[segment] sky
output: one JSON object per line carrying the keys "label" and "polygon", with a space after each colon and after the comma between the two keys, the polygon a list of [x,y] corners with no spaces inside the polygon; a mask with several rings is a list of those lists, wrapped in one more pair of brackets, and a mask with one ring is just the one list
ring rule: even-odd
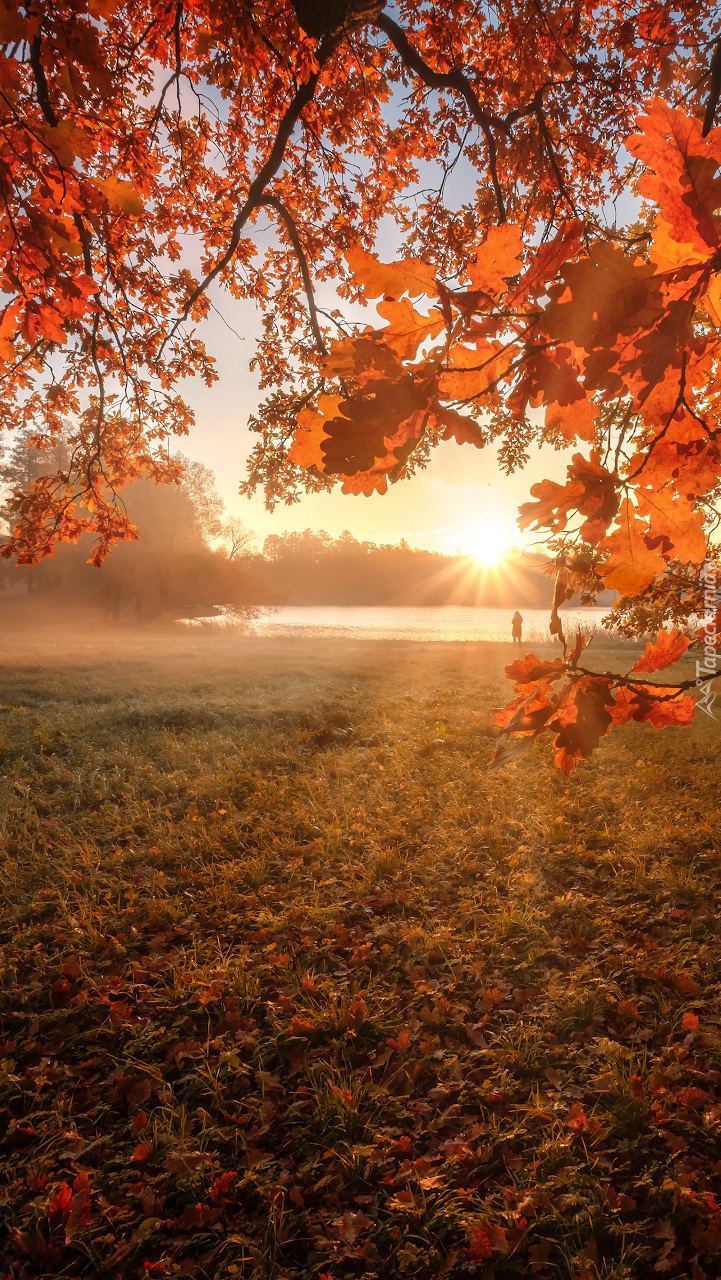
{"label": "sky", "polygon": [[188,438],[178,440],[178,449],[214,470],[218,489],[229,513],[239,517],[255,534],[260,545],[269,534],[322,528],[335,537],[346,530],[359,539],[381,543],[406,539],[412,545],[450,553],[477,554],[484,550],[499,551],[509,546],[530,547],[539,543],[539,533],[520,534],[515,523],[517,506],[528,499],[530,485],[541,478],[565,479],[566,455],[546,446],[533,453],[526,469],[508,477],[498,467],[494,450],[447,442],[437,447],[427,468],[410,479],[391,486],[385,495],[362,496],[342,495],[339,487],[330,493],[309,494],[293,505],[276,507],[274,513],[266,512],[262,492],[249,499],[238,496],[238,487],[246,472],[245,461],[256,438],[246,425],[261,397],[249,366],[261,321],[251,306],[216,293],[213,312],[198,332],[217,361],[218,380],[210,389],[199,380],[188,380],[180,389],[195,412],[196,424]]}
{"label": "sky", "polygon": [[[516,526],[517,505],[529,499],[529,485],[544,478],[564,480],[566,464],[574,450],[560,452],[547,445],[533,453],[525,470],[508,477],[496,464],[495,450],[448,442],[434,450],[429,466],[412,478],[389,487],[386,495],[343,495],[339,487],[329,493],[307,495],[297,503],[267,512],[261,492],[251,499],[239,497],[238,487],[246,474],[246,459],[257,439],[246,424],[262,398],[249,366],[261,328],[260,313],[249,301],[235,300],[214,285],[209,293],[214,307],[198,332],[217,361],[218,381],[208,389],[199,378],[178,388],[196,413],[196,425],[189,437],[179,442],[179,450],[213,468],[226,508],[256,534],[259,545],[269,534],[322,528],[335,537],[346,530],[359,539],[382,543],[405,539],[413,545],[443,552],[479,555],[486,549],[492,561],[509,546],[530,547],[539,544],[539,532],[521,533]],[[460,206],[478,186],[479,176],[463,156],[445,181],[444,200],[451,206]],[[405,256],[400,231],[388,216],[379,225],[374,252],[385,262]],[[252,233],[260,251],[276,238],[273,223],[259,220]],[[330,309],[340,304],[333,287],[323,283],[315,289],[318,303]],[[419,185],[434,186],[439,179],[434,165],[419,164]],[[344,303],[349,319],[379,321],[373,306],[368,317],[356,308],[351,316]]]}

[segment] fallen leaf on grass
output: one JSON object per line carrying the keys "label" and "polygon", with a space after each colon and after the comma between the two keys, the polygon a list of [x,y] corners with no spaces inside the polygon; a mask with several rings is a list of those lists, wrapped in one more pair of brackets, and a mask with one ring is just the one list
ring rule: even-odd
{"label": "fallen leaf on grass", "polygon": [[169,1152],[164,1161],[164,1169],[171,1173],[184,1173],[202,1166],[211,1162],[212,1158],[209,1153],[196,1150],[186,1151],[180,1150]]}

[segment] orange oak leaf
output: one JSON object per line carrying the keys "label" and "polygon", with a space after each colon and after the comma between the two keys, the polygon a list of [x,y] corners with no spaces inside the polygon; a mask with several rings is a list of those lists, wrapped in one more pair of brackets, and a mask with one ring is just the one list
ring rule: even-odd
{"label": "orange oak leaf", "polygon": [[[721,204],[721,176],[718,171],[721,159],[718,129],[703,139],[700,122],[695,116],[670,106],[658,97],[650,103],[648,113],[637,120],[641,131],[626,141],[627,149],[648,167],[649,171],[638,180],[639,192],[660,206],[660,221],[666,225],[670,239],[684,246],[687,252],[706,260],[719,244],[719,224],[715,214]],[[674,254],[661,260],[663,267],[679,264]],[[657,246],[660,238],[657,233],[655,240]]]}
{"label": "orange oak leaf", "polygon": [[531,686],[531,691],[527,692],[527,686],[523,686],[524,692],[503,707],[496,710],[493,717],[493,723],[508,734],[536,732],[550,716],[555,707],[551,697],[553,687],[551,682]]}
{"label": "orange oak leaf", "polygon": [[648,452],[638,452],[630,458],[628,469],[631,474],[639,473],[644,486],[651,486],[659,492],[671,477],[675,491],[688,500],[698,497],[717,484],[721,470],[721,454],[717,442],[709,437],[700,424],[690,415],[685,414],[661,428],[662,434],[652,441],[654,447]]}
{"label": "orange oak leaf", "polygon": [[144,212],[144,203],[136,187],[132,181],[111,177],[104,179],[94,179],[94,183],[105,196],[110,205],[131,216],[141,216]]}
{"label": "orange oak leaf", "polygon": [[324,429],[328,422],[338,417],[343,402],[341,397],[324,394],[318,397],[317,408],[304,410],[299,413],[297,419],[297,428],[288,455],[290,460],[300,466],[307,467],[315,466],[319,470],[325,470],[325,460],[321,450],[322,441],[325,437]]}
{"label": "orange oak leaf", "polygon": [[628,723],[632,720],[643,720],[644,712],[638,698],[636,690],[627,686],[622,686],[617,689],[613,705],[609,708],[613,724],[620,725]]}
{"label": "orange oak leaf", "polygon": [[594,544],[598,543],[615,517],[619,503],[616,478],[601,463],[597,452],[593,450],[589,459],[575,453],[567,469],[568,480],[564,486],[548,479],[531,486],[530,492],[538,501],[522,504],[519,510],[519,528],[524,529],[532,525],[536,528],[548,527],[555,531],[566,528],[570,512],[575,511],[586,517],[580,531],[585,541]]}
{"label": "orange oak leaf", "polygon": [[702,300],[702,304],[706,309],[713,323],[717,328],[721,328],[721,274],[717,273],[711,277],[708,289]]}
{"label": "orange oak leaf", "polygon": [[541,323],[544,331],[552,338],[572,345],[590,353],[599,348],[612,349],[620,334],[632,333],[640,324],[648,325],[663,312],[653,267],[610,243],[596,244],[588,257],[565,265],[561,273],[564,282],[551,289],[551,302],[544,312]]}
{"label": "orange oak leaf", "polygon": [[701,564],[708,553],[704,513],[670,487],[659,490],[638,489],[637,494],[638,510],[640,515],[648,519],[650,538],[663,538],[666,553],[673,552],[673,557],[683,563]]}
{"label": "orange oak leaf", "polygon": [[346,251],[346,260],[356,281],[362,286],[368,299],[381,296],[399,299],[404,293],[416,298],[424,294],[430,298],[437,297],[438,292],[434,267],[414,257],[392,263],[383,263],[358,245]]}
{"label": "orange oak leaf", "polygon": [[525,361],[520,386],[532,405],[543,403],[565,407],[586,401],[586,391],[579,379],[580,370],[578,362],[579,353],[574,353],[569,345],[558,345],[552,350],[540,351]]}
{"label": "orange oak leaf", "polygon": [[508,678],[514,681],[517,691],[539,682],[556,679],[565,670],[565,661],[561,658],[550,660],[540,659],[533,654],[529,654],[523,659],[519,659],[507,666],[505,672]]}
{"label": "orange oak leaf", "polygon": [[549,282],[555,278],[563,265],[577,256],[583,238],[584,228],[580,220],[575,218],[564,222],[553,240],[541,244],[535,252],[530,264],[521,277],[509,300],[510,304],[514,305],[530,296],[546,292]]}
{"label": "orange oak leaf", "polygon": [[417,312],[408,298],[404,298],[400,301],[386,300],[377,304],[378,313],[389,322],[388,326],[380,331],[380,336],[402,360],[413,360],[416,356],[419,345],[429,339],[435,338],[445,326],[445,321],[441,312],[434,308],[426,315]]}
{"label": "orange oak leaf", "polygon": [[402,376],[403,368],[389,344],[382,340],[382,336],[386,331],[368,331],[356,337],[334,341],[331,345],[330,351],[323,361],[324,372],[341,377],[356,377],[362,384],[378,377],[396,378]]}
{"label": "orange oak leaf", "polygon": [[593,439],[599,409],[593,401],[585,398],[565,405],[551,403],[546,407],[545,422],[547,429],[555,434],[559,434],[570,443],[578,439],[589,441]]}
{"label": "orange oak leaf", "polygon": [[362,494],[369,497],[373,492],[385,493],[387,489],[389,479],[408,457],[426,429],[434,421],[427,411],[420,408],[403,421],[392,436],[383,437],[383,442],[386,452],[374,459],[372,465],[353,474],[339,473],[343,477],[342,492],[350,494]]}
{"label": "orange oak leaf", "polygon": [[478,248],[475,262],[468,266],[468,276],[473,290],[482,292],[494,300],[507,288],[506,279],[515,276],[518,272],[518,262],[524,247],[521,229],[516,224],[506,223],[499,226],[491,226],[485,240]]}
{"label": "orange oak leaf", "polygon": [[576,761],[588,757],[595,749],[612,724],[611,706],[615,703],[609,680],[601,677],[584,677],[576,683],[562,706],[562,713],[558,718],[559,730],[553,742],[557,752],[556,764],[569,774]]}
{"label": "orange oak leaf", "polygon": [[470,417],[434,402],[433,407],[434,416],[439,425],[444,427],[442,439],[447,440],[453,438],[458,444],[470,443],[479,448],[483,447],[487,442],[487,437],[481,426]]}
{"label": "orange oak leaf", "polygon": [[633,666],[632,671],[649,673],[660,670],[677,662],[689,647],[690,641],[682,632],[661,630],[658,634],[655,643],[647,642],[644,653]]}
{"label": "orange oak leaf", "polygon": [[479,343],[475,348],[456,343],[450,350],[447,368],[443,372],[439,380],[439,389],[442,395],[459,402],[471,400],[485,393],[504,377],[511,367],[514,359],[514,348],[505,346],[501,341],[490,343]]}
{"label": "orange oak leaf", "polygon": [[646,721],[659,728],[670,726],[684,726],[690,724],[696,714],[696,700],[691,696],[680,693],[672,687],[668,688],[647,686],[647,691],[650,696],[648,710],[644,717]]}
{"label": "orange oak leaf", "polygon": [[630,500],[625,498],[618,513],[618,528],[604,538],[599,547],[606,557],[599,571],[606,587],[617,591],[622,595],[636,595],[650,585],[666,569],[666,563],[659,551],[650,549],[646,541],[648,525],[639,518]]}
{"label": "orange oak leaf", "polygon": [[639,722],[647,722],[658,728],[669,726],[684,726],[689,724],[695,716],[696,702],[694,698],[677,689],[660,686],[640,685],[631,687],[622,686],[617,691],[611,711],[611,717],[614,725],[623,725],[632,720]]}
{"label": "orange oak leaf", "polygon": [[[427,393],[409,374],[395,381],[383,380],[373,381],[357,393],[343,400],[336,416],[323,423],[324,437],[321,442],[322,470],[329,474],[348,476],[367,471],[381,460],[386,459],[389,451],[400,450],[410,439],[418,439],[423,426],[416,413],[428,408]],[[397,455],[392,466],[400,459]]]}

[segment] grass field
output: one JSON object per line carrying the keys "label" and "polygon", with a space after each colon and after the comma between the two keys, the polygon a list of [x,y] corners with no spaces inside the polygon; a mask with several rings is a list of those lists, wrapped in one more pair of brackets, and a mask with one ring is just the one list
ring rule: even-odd
{"label": "grass field", "polygon": [[[112,638],[93,630],[66,640],[62,628],[33,640],[9,629],[4,639],[0,724],[2,872],[0,1023],[0,1248],[3,1277],[299,1277],[438,1277],[717,1278],[721,1272],[721,876],[717,811],[719,727],[706,716],[684,731],[631,725],[566,779],[540,751],[489,777],[492,708],[511,696],[502,674],[511,646],[262,642],[148,633]],[[631,659],[598,649],[598,665]]]}

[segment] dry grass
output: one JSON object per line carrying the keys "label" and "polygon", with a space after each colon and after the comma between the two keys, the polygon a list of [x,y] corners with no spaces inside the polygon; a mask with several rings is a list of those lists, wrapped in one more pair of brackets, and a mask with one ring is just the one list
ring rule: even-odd
{"label": "dry grass", "polygon": [[721,940],[716,724],[706,718],[685,731],[631,725],[567,780],[535,753],[490,778],[491,709],[509,695],[501,672],[511,647],[287,642],[140,635],[115,642],[95,632],[69,639],[61,630],[28,646],[20,634],[7,640],[0,732],[3,840],[0,1106],[6,1277],[190,1275],[209,1278],[519,1276],[604,1278],[715,1277],[721,1272],[721,1077],[719,1073]]}

